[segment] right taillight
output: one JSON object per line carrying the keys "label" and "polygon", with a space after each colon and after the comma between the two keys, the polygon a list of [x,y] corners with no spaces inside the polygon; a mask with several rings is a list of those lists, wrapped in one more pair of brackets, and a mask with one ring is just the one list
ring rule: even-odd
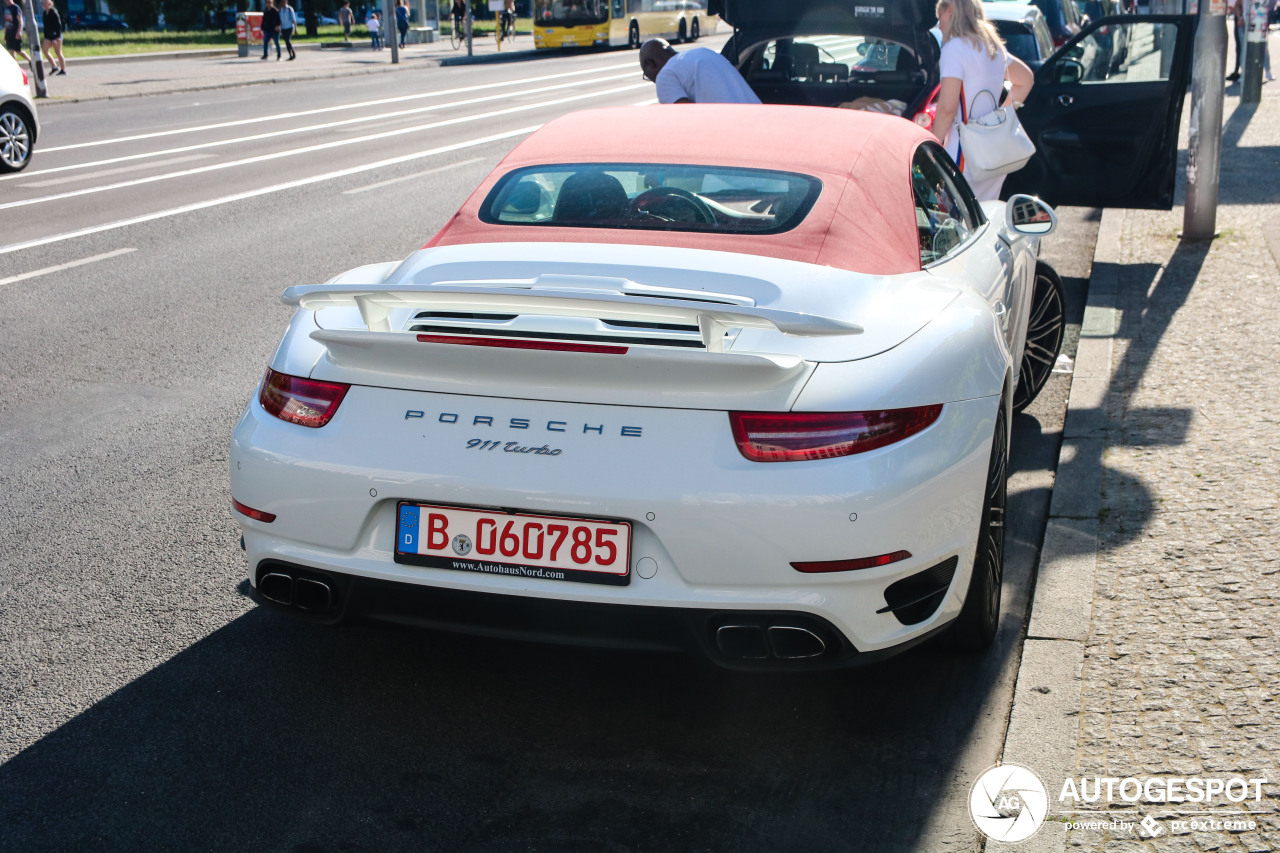
{"label": "right taillight", "polygon": [[277,372],[268,368],[259,392],[259,402],[266,411],[282,420],[308,427],[318,428],[326,425],[336,412],[350,386],[346,384],[303,378]]}
{"label": "right taillight", "polygon": [[731,427],[740,452],[749,460],[761,462],[800,461],[840,457],[877,449],[899,441],[925,429],[937,420],[942,410],[942,404],[889,410],[831,413],[783,413],[729,412]]}

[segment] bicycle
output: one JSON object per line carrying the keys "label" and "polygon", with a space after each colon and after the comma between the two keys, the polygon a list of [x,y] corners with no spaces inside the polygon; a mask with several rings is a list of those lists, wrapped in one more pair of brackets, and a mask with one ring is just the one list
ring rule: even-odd
{"label": "bicycle", "polygon": [[464,29],[463,18],[458,16],[454,16],[452,24],[450,38],[451,47],[457,51],[465,42],[466,38]]}
{"label": "bicycle", "polygon": [[[516,35],[516,17],[514,12],[508,12],[504,10],[500,15],[500,30],[501,34],[499,44],[506,43],[514,40]],[[497,40],[499,30],[495,28],[495,37]]]}

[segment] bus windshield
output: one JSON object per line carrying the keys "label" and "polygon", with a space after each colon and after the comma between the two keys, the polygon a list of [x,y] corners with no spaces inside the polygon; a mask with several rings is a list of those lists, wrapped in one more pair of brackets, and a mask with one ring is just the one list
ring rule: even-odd
{"label": "bus windshield", "polygon": [[609,20],[608,0],[535,0],[535,24],[542,26],[573,26],[601,24]]}

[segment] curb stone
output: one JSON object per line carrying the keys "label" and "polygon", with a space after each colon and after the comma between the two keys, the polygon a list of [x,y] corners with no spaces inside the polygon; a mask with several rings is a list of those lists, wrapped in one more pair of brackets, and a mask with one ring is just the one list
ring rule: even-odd
{"label": "curb stone", "polygon": [[1103,465],[1105,407],[1111,372],[1112,342],[1117,326],[1115,300],[1124,210],[1105,209],[1100,223],[1053,491],[1025,643],[1019,668],[1002,759],[1032,767],[1047,787],[1050,817],[1036,834],[1016,848],[1027,853],[1060,853],[1068,848],[1066,833],[1054,819],[1058,783],[1073,775],[1076,761],[1085,643],[1089,633],[1097,558]]}

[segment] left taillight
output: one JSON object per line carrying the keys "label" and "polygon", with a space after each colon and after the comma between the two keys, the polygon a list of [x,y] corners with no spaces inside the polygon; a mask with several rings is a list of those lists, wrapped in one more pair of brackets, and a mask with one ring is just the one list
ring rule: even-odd
{"label": "left taillight", "polygon": [[322,381],[283,374],[268,368],[262,382],[259,394],[259,402],[266,411],[282,420],[308,427],[318,428],[324,426],[334,415],[349,389],[349,384]]}
{"label": "left taillight", "polygon": [[761,462],[801,461],[842,457],[881,448],[920,432],[935,422],[941,414],[942,404],[889,410],[833,413],[783,413],[729,412],[731,427],[740,452],[749,460]]}
{"label": "left taillight", "polygon": [[913,119],[916,124],[927,130],[932,129],[934,123],[936,118],[936,112],[938,104],[938,95],[940,91],[940,85],[935,87],[926,102],[924,107],[914,115]]}

